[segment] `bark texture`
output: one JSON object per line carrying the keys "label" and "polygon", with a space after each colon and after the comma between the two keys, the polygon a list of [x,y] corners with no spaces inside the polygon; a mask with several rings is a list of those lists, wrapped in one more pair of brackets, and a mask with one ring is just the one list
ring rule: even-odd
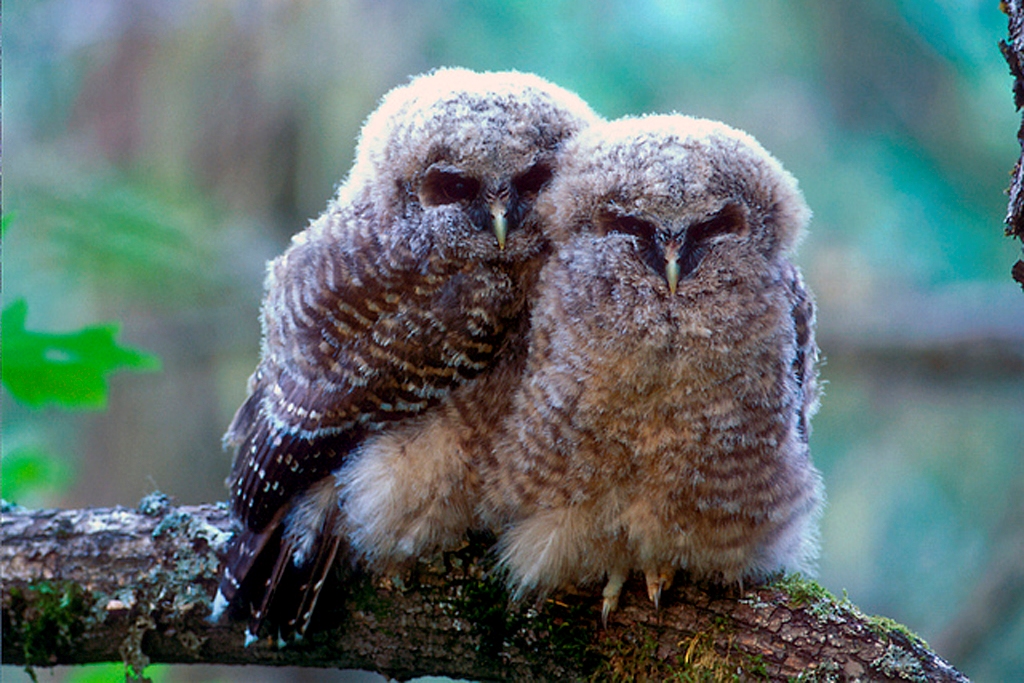
{"label": "bark texture", "polygon": [[[1013,89],[1015,106],[1019,112],[1024,106],[1024,3],[1020,0],[1004,0],[1000,4],[1009,17],[1009,41],[1000,41],[1000,47],[1014,78]],[[1024,243],[1024,118],[1016,136],[1023,152],[1013,170],[1011,184],[1008,191],[1009,197],[1008,211],[1005,221],[1007,235],[1016,237]],[[1024,260],[1019,260],[1012,267],[1011,276],[1024,288]]]}
{"label": "bark texture", "polygon": [[0,526],[0,570],[2,574],[3,663],[37,666],[123,660],[138,673],[149,663],[226,663],[371,669],[398,679],[430,674],[482,680],[790,680],[967,681],[916,637],[887,619],[866,617],[846,601],[837,601],[814,583],[791,577],[763,587],[731,592],[682,582],[670,590],[659,614],[650,606],[639,579],[631,581],[607,630],[600,627],[599,593],[559,595],[538,605],[512,604],[500,584],[487,577],[487,543],[479,542],[416,564],[401,576],[377,580],[350,572],[326,588],[312,632],[304,641],[284,646],[266,639],[244,648],[242,622],[213,625],[205,621],[217,583],[218,553],[234,529],[224,504],[176,508],[158,493],[144,499],[138,509],[30,510],[5,505]]}

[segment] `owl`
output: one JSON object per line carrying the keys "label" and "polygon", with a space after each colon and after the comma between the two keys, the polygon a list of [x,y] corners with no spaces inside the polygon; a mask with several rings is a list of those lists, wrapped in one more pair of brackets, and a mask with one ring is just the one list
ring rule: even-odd
{"label": "owl", "polygon": [[482,411],[466,420],[491,419],[492,393],[508,374],[507,364],[523,366],[530,294],[550,248],[534,206],[552,177],[560,147],[596,117],[582,99],[538,77],[514,72],[477,73],[462,69],[440,69],[389,92],[363,125],[352,170],[323,214],[293,238],[287,250],[268,265],[263,306],[261,359],[249,382],[249,393],[228,429],[224,442],[237,449],[228,483],[232,510],[242,524],[228,551],[213,616],[217,620],[243,587],[251,613],[249,637],[254,638],[266,618],[300,635],[305,630],[324,579],[340,550],[385,566],[462,535],[474,516],[476,484],[458,447],[463,411]]}
{"label": "owl", "polygon": [[818,403],[813,301],[790,257],[810,215],[793,177],[750,136],[717,122],[669,114],[594,124],[565,146],[557,175],[539,207],[556,250],[541,272],[532,318],[527,367],[494,450],[481,464],[481,518],[500,532],[499,559],[517,596],[604,580],[602,616],[606,622],[632,569],[644,572],[649,596],[656,606],[677,572],[726,585],[761,579],[779,570],[811,571],[817,551],[816,530],[824,489],[808,451],[809,421]]}

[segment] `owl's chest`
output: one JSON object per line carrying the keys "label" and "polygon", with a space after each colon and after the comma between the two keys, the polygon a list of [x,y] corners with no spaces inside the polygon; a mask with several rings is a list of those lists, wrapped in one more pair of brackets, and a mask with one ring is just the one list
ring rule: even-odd
{"label": "owl's chest", "polygon": [[[625,430],[622,439],[635,445],[647,442],[660,443],[669,435],[691,440],[709,412],[735,414],[764,391],[759,382],[760,369],[751,365],[744,349],[738,347],[734,335],[704,326],[692,320],[637,331],[633,336],[619,336],[592,350],[590,368],[598,368],[585,376],[582,395],[589,414],[590,428],[606,431]],[[616,406],[615,412],[609,411],[607,406]]]}

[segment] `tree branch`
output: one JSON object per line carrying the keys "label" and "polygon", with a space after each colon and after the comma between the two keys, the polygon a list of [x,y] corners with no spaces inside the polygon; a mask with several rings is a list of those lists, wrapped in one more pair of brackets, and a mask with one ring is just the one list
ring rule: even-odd
{"label": "tree branch", "polygon": [[663,679],[679,674],[712,674],[714,678],[776,680],[811,674],[838,679],[967,681],[916,637],[889,620],[864,616],[847,601],[837,601],[812,582],[791,578],[740,593],[683,584],[671,590],[659,614],[652,609],[637,580],[630,583],[608,629],[600,628],[598,594],[560,595],[537,606],[511,604],[502,587],[486,576],[486,545],[479,542],[416,564],[401,577],[384,580],[355,575],[326,588],[312,632],[303,642],[282,646],[267,640],[243,647],[243,623],[212,625],[205,620],[217,581],[219,551],[234,529],[224,504],[173,508],[160,493],[145,498],[138,509],[28,510],[5,504],[0,525],[0,571],[2,575],[3,663],[42,666],[123,660],[138,673],[149,663],[215,663],[281,665],[370,669],[401,679],[429,673],[484,680]]}
{"label": "tree branch", "polygon": [[[1009,66],[1014,80],[1013,89],[1015,106],[1019,112],[1024,106],[1024,6],[1020,0],[1005,0],[1000,4],[1009,17],[1009,41],[1000,41],[1000,48]],[[1024,118],[1017,136],[1022,149],[1022,155],[1013,169],[1011,185],[1008,191],[1009,199],[1007,215],[1005,220],[1007,236],[1015,236],[1024,242]],[[1024,260],[1018,260],[1012,268],[1011,273],[1013,278],[1024,287]]]}

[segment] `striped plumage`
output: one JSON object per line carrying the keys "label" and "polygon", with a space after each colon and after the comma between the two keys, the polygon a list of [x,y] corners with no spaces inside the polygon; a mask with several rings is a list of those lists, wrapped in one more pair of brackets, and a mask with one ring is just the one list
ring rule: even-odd
{"label": "striped plumage", "polygon": [[[352,170],[323,215],[295,237],[286,252],[269,264],[262,314],[263,340],[260,363],[250,382],[250,394],[237,413],[224,439],[238,450],[228,482],[233,510],[244,523],[227,556],[216,609],[218,615],[244,586],[252,610],[251,635],[269,615],[280,626],[304,632],[323,578],[342,545],[350,545],[353,556],[378,557],[377,549],[366,546],[361,526],[375,511],[352,508],[351,516],[340,509],[347,490],[338,483],[355,461],[375,462],[381,438],[414,438],[423,425],[446,412],[450,396],[485,380],[509,347],[520,345],[528,323],[527,298],[549,248],[532,206],[550,179],[559,147],[594,117],[581,99],[533,75],[444,69],[422,76],[388,94],[364,125]],[[462,521],[443,520],[441,511],[421,529],[421,546],[463,533]],[[443,479],[452,463],[444,454],[411,451],[405,456],[414,470],[438,470]],[[415,484],[414,498],[438,499],[439,493],[422,482],[390,482],[396,496]],[[377,495],[358,504],[388,507],[393,501]],[[452,509],[473,508],[474,502],[452,501]],[[349,487],[357,497],[359,478]],[[278,589],[297,595],[275,596]]]}
{"label": "striped plumage", "polygon": [[813,303],[789,255],[810,215],[792,177],[753,139],[722,124],[675,115],[628,119],[593,126],[567,145],[559,174],[541,203],[556,249],[541,273],[533,315],[528,366],[496,450],[483,462],[484,516],[501,533],[500,560],[518,594],[541,593],[566,585],[606,580],[604,616],[615,607],[622,583],[633,569],[644,573],[654,603],[679,569],[695,578],[731,583],[760,579],[777,570],[812,570],[816,553],[816,525],[823,499],[822,482],[808,455],[808,421],[818,405]]}

